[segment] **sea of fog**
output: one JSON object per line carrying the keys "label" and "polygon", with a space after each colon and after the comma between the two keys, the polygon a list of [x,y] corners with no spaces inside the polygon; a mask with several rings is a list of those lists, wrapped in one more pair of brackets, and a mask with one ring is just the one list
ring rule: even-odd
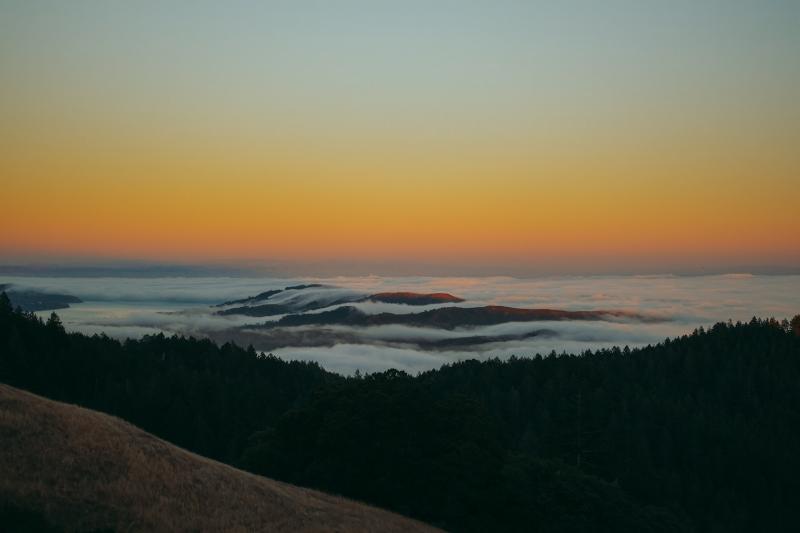
{"label": "sea of fog", "polygon": [[[388,291],[447,292],[465,299],[461,306],[503,305],[512,307],[575,310],[622,310],[645,314],[659,319],[652,321],[568,321],[525,323],[516,322],[469,328],[469,334],[488,336],[518,335],[534,329],[549,331],[548,335],[478,345],[456,350],[426,350],[403,344],[401,339],[440,339],[467,334],[465,330],[450,331],[401,325],[389,325],[355,328],[339,327],[349,340],[326,346],[281,346],[269,351],[283,358],[316,361],[327,369],[343,373],[379,371],[392,368],[415,372],[439,367],[446,363],[469,358],[527,356],[554,351],[574,352],[616,345],[639,346],[654,343],[723,321],[749,320],[752,316],[789,318],[800,312],[800,275],[733,274],[701,276],[627,276],[512,278],[508,277],[348,277],[291,279],[230,277],[90,278],[4,276],[0,283],[10,283],[14,288],[73,294],[84,301],[57,311],[68,330],[90,334],[103,333],[119,339],[161,332],[201,336],[242,329],[274,318],[217,315],[213,305],[300,283],[317,283],[336,288],[341,293],[354,292],[368,294]],[[421,311],[402,304],[364,303],[357,306],[366,313]]]}

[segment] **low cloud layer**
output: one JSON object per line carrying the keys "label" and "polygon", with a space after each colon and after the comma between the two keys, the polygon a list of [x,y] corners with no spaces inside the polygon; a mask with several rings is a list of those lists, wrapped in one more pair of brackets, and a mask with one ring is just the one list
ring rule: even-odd
{"label": "low cloud layer", "polygon": [[[364,327],[328,326],[325,331],[298,329],[287,333],[286,339],[304,339],[308,345],[281,344],[273,338],[263,344],[282,358],[315,360],[331,370],[348,373],[357,369],[375,371],[390,368],[419,371],[464,358],[525,356],[554,351],[574,352],[616,345],[643,345],[690,332],[693,328],[727,320],[747,320],[753,316],[787,318],[800,312],[800,276],[719,275],[690,277],[676,276],[557,277],[528,279],[505,278],[351,277],[288,280],[284,279],[207,277],[185,278],[105,278],[3,277],[0,282],[13,284],[14,288],[73,294],[85,302],[58,311],[67,328],[91,334],[102,332],[120,339],[158,332],[207,335],[218,340],[231,339],[259,346],[258,330],[253,327],[266,322],[265,318],[216,315],[212,305],[300,283],[319,283],[327,286],[279,296],[302,302],[389,291],[447,292],[466,299],[462,306],[504,305],[513,307],[582,310],[610,309],[661,317],[664,322],[648,323],[628,321],[504,323],[497,325],[449,330],[399,325]],[[409,313],[449,305],[412,306],[371,302],[350,303],[366,313]],[[515,339],[462,346],[447,350],[448,339],[472,337]]]}

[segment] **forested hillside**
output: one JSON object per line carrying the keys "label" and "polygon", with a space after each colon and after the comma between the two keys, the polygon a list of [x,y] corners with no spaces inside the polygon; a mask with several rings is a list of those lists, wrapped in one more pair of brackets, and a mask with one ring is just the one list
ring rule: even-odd
{"label": "forested hillside", "polygon": [[234,463],[251,433],[274,423],[287,410],[303,403],[315,388],[329,381],[341,381],[340,377],[326,372],[314,363],[286,362],[229,344],[218,346],[210,341],[157,335],[122,343],[107,337],[65,333],[56,314],[45,325],[33,315],[12,311],[0,300],[0,381],[32,391],[57,400],[71,402],[116,415],[178,445],[214,459]]}
{"label": "forested hillside", "polygon": [[580,354],[455,363],[414,377],[397,371],[347,378],[326,372],[313,363],[286,362],[231,345],[218,346],[209,341],[157,335],[123,343],[107,338],[65,333],[56,315],[45,323],[29,314],[14,311],[0,295],[0,381],[53,398],[112,413],[185,448],[269,476],[367,501],[452,530],[631,531],[792,531],[800,527],[796,496],[800,493],[800,342],[798,317],[791,323],[755,319],[746,324],[722,324],[644,349],[614,349]]}

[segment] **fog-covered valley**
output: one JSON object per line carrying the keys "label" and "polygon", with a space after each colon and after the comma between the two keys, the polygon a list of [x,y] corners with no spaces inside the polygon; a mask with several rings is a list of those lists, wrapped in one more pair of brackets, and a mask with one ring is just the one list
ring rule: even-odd
{"label": "fog-covered valley", "polygon": [[312,360],[335,372],[376,371],[393,368],[416,372],[467,358],[527,356],[554,351],[576,352],[615,345],[633,347],[653,343],[725,320],[747,320],[753,316],[791,317],[800,295],[800,277],[733,274],[709,276],[646,276],[554,277],[526,279],[504,277],[448,278],[441,277],[393,278],[376,276],[291,279],[230,277],[94,278],[8,276],[0,280],[10,291],[68,295],[81,300],[57,311],[68,330],[125,338],[157,333],[204,336],[221,343],[231,341],[288,359]]}

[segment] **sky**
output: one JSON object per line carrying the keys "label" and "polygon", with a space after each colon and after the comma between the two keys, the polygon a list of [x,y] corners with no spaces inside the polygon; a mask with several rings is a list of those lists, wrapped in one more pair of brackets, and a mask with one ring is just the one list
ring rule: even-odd
{"label": "sky", "polygon": [[394,265],[474,266],[473,272],[584,271],[722,270],[800,267],[800,2],[782,1],[436,2],[241,2],[0,1],[0,263],[66,260],[129,260],[235,264]]}

